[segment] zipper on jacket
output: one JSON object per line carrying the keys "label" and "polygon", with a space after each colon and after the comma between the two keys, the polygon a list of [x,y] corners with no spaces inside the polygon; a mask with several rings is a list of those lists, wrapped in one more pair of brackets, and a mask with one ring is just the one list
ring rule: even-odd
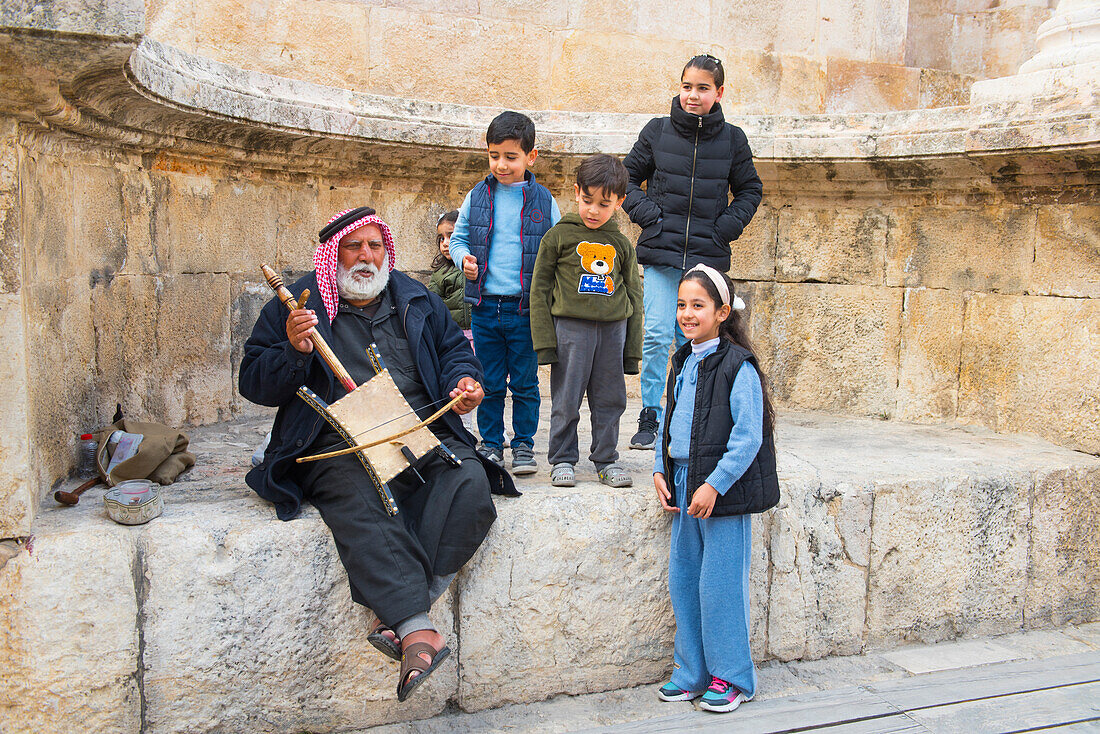
{"label": "zipper on jacket", "polygon": [[519,304],[517,308],[517,313],[522,313],[524,286],[524,265],[523,261],[524,255],[523,224],[523,214],[527,204],[527,189],[525,184],[521,189],[523,200],[521,207],[519,237],[521,248],[520,277],[521,289]]}
{"label": "zipper on jacket", "polygon": [[702,117],[700,117],[697,127],[693,152],[693,156],[687,216],[685,231],[685,237],[682,266],[681,270],[686,270],[686,261],[688,252],[690,227],[692,209],[697,153],[699,134],[703,125]]}

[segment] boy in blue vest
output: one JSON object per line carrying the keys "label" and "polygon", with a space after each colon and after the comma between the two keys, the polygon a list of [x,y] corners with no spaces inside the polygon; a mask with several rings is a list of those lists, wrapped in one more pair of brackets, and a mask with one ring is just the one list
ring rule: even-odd
{"label": "boy in blue vest", "polygon": [[534,123],[523,114],[509,111],[498,115],[490,124],[486,136],[490,174],[468,194],[462,204],[450,243],[450,256],[466,277],[465,301],[471,304],[471,325],[476,354],[483,365],[485,397],[478,409],[477,419],[484,455],[499,465],[504,466],[504,399],[508,388],[512,394],[512,470],[517,476],[537,472],[533,449],[540,408],[536,355],[532,343],[529,314],[530,284],[541,238],[560,218],[559,208],[548,190],[536,182],[529,170],[537,158]]}

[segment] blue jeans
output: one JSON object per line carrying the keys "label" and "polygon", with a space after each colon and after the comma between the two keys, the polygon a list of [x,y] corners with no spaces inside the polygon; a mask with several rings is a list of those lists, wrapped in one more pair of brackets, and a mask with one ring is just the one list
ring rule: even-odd
{"label": "blue jeans", "polygon": [[669,564],[669,587],[676,623],[674,650],[675,669],[671,677],[672,684],[683,690],[701,692],[709,686],[712,675],[732,684],[750,698],[754,695],[757,681],[754,664],[751,658],[749,624],[749,575],[751,556],[751,514],[703,519],[692,517],[685,512],[697,487],[687,488],[687,464],[676,462],[673,467],[679,513],[673,515]]}
{"label": "blue jeans", "polygon": [[487,447],[502,449],[504,441],[504,401],[507,389],[512,392],[512,410],[513,446],[519,444],[534,445],[533,437],[538,425],[540,402],[537,367],[537,357],[532,344],[529,316],[518,314],[519,299],[485,295],[481,304],[471,308],[471,323],[475,351],[483,366],[484,376],[483,385],[485,396],[477,411],[477,423],[483,444]]}
{"label": "blue jeans", "polygon": [[643,285],[644,329],[641,375],[641,394],[643,407],[659,408],[666,384],[666,373],[670,347],[675,343],[677,348],[687,341],[676,322],[676,307],[679,282],[683,273],[679,268],[663,266],[645,265],[643,269],[644,278]]}

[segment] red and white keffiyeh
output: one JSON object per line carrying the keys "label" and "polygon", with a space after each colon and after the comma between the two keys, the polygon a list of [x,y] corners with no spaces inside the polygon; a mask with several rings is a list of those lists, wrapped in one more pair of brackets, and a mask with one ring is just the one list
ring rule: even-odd
{"label": "red and white keffiyeh", "polygon": [[[319,290],[330,324],[337,314],[338,294],[336,279],[338,263],[338,247],[341,237],[365,225],[373,224],[379,227],[387,254],[387,264],[390,271],[394,270],[396,259],[395,246],[392,233],[388,225],[374,213],[357,219],[348,224],[318,246],[313,257],[313,262]],[[327,224],[334,222],[355,209],[347,209],[333,216]]]}

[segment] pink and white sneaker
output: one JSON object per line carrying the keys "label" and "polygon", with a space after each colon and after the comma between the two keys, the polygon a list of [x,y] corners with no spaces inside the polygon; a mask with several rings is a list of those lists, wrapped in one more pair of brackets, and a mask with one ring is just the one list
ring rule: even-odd
{"label": "pink and white sneaker", "polygon": [[742,703],[752,699],[726,681],[713,676],[711,684],[703,696],[698,705],[701,709],[713,712],[725,713],[734,711]]}
{"label": "pink and white sneaker", "polygon": [[678,688],[670,682],[659,688],[657,694],[662,701],[670,702],[681,701],[690,701],[696,699],[702,694],[698,692],[688,691]]}

